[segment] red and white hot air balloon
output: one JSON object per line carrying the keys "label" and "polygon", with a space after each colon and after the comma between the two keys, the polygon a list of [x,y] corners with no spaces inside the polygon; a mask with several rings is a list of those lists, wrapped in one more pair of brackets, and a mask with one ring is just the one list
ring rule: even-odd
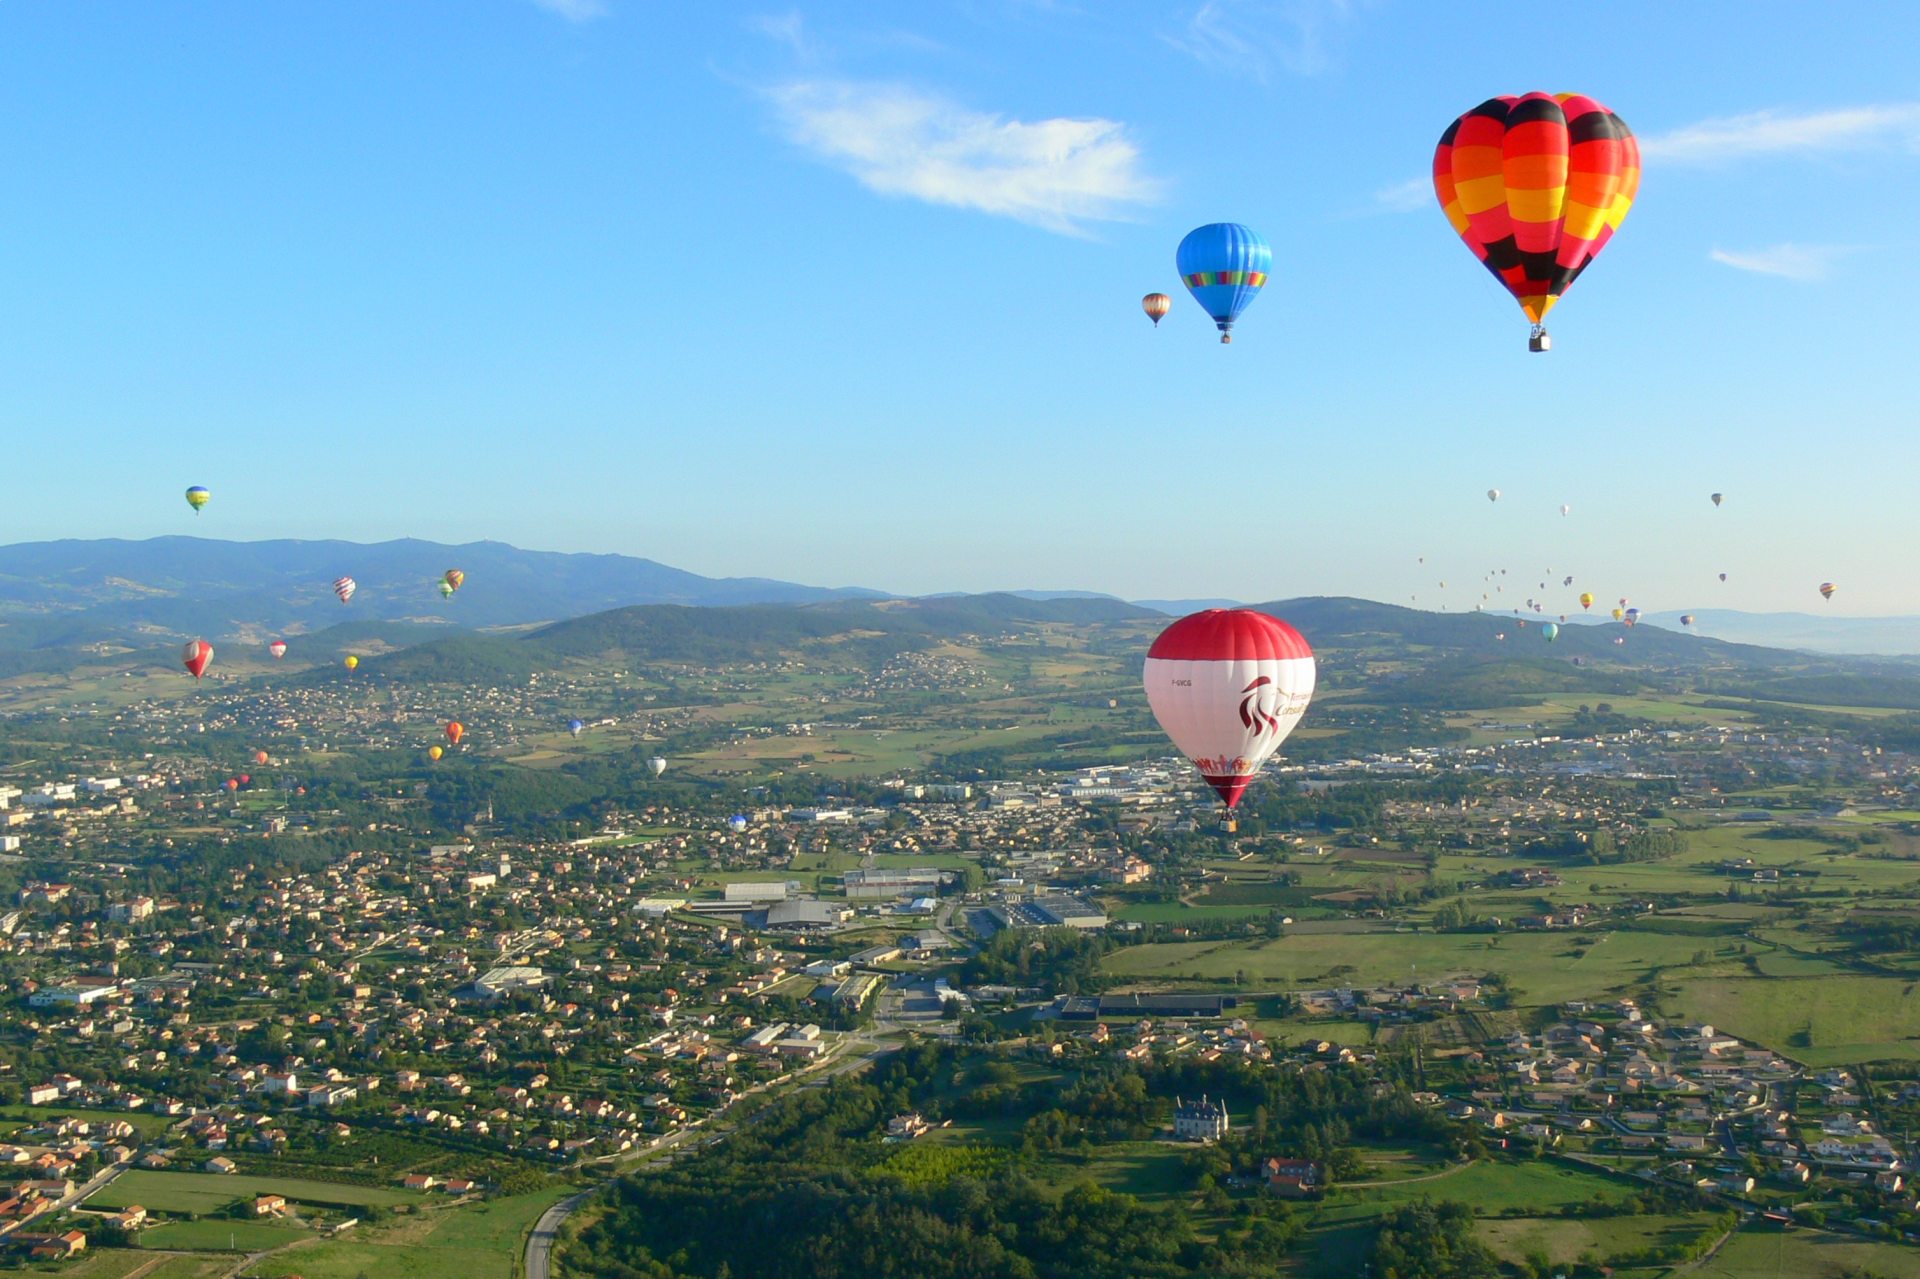
{"label": "red and white hot air balloon", "polygon": [[271,656],[277,660],[283,658],[287,650],[287,644],[282,640],[277,639],[268,644],[268,650]]}
{"label": "red and white hot air balloon", "polygon": [[183,649],[182,660],[184,668],[198,680],[202,677],[212,661],[214,651],[212,646],[204,640],[197,639],[187,642]]}
{"label": "red and white hot air balloon", "polygon": [[333,582],[333,590],[343,604],[348,603],[357,589],[357,583],[350,577],[343,576]]}
{"label": "red and white hot air balloon", "polygon": [[1230,810],[1266,760],[1279,747],[1303,716],[1313,692],[1316,669],[1311,649],[1299,632],[1283,621],[1250,609],[1209,609],[1174,621],[1154,642],[1145,661],[1144,684],[1151,710],[1175,746],[1192,761]]}

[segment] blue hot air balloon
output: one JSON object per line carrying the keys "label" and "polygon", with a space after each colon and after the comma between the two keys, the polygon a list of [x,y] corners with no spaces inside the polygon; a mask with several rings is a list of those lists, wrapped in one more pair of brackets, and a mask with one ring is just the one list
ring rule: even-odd
{"label": "blue hot air balloon", "polygon": [[1556,623],[1547,623],[1542,628],[1542,632],[1543,636],[1547,642],[1552,643],[1557,639],[1560,629]]}
{"label": "blue hot air balloon", "polygon": [[737,832],[744,831],[748,825],[748,820],[744,815],[736,814],[729,818],[728,823],[730,830]]}
{"label": "blue hot air balloon", "polygon": [[570,734],[577,738],[584,730],[586,726],[583,720],[576,718],[571,718],[567,724],[567,728]]}
{"label": "blue hot air balloon", "polygon": [[1233,323],[1263,288],[1272,264],[1272,252],[1268,244],[1250,228],[1237,223],[1216,223],[1196,228],[1181,241],[1176,254],[1177,270],[1193,297],[1215,321],[1225,343],[1230,342]]}

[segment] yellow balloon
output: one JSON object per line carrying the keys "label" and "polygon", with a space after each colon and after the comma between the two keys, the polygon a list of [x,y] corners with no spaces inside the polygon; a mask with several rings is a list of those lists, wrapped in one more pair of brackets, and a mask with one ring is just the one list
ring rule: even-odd
{"label": "yellow balloon", "polygon": [[432,760],[437,761],[441,759],[444,753],[441,747],[436,745],[429,749],[428,754]]}
{"label": "yellow balloon", "polygon": [[354,655],[350,655],[345,658],[345,665],[348,670],[352,670],[356,669],[359,663],[358,657]]}
{"label": "yellow balloon", "polygon": [[1624,616],[1624,609],[1616,607],[1611,611],[1612,618],[1616,621],[1622,620]]}

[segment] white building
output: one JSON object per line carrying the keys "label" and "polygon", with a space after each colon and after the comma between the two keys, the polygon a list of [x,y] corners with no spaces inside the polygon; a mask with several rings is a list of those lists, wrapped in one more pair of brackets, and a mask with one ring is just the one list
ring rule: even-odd
{"label": "white building", "polygon": [[1230,1130],[1230,1119],[1224,1102],[1215,1103],[1203,1096],[1197,1103],[1186,1103],[1177,1098],[1174,1113],[1174,1128],[1176,1139],[1210,1142],[1224,1138]]}

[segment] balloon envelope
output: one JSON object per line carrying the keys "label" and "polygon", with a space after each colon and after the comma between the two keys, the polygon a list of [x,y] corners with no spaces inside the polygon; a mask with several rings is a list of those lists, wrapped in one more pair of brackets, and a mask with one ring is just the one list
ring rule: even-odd
{"label": "balloon envelope", "polygon": [[1681,616],[1680,621],[1683,626],[1691,627],[1696,620],[1694,615],[1689,614]]}
{"label": "balloon envelope", "polygon": [[1559,627],[1557,623],[1548,622],[1542,628],[1542,634],[1546,641],[1550,643],[1556,641],[1559,633]]}
{"label": "balloon envelope", "polygon": [[1141,304],[1144,312],[1152,321],[1156,328],[1160,320],[1168,314],[1171,307],[1171,300],[1167,294],[1155,292],[1144,296]]}
{"label": "balloon envelope", "polygon": [[347,603],[357,590],[357,584],[352,578],[344,576],[335,580],[332,588],[343,604]]}
{"label": "balloon envelope", "polygon": [[748,825],[748,820],[744,815],[736,814],[729,818],[728,825],[731,830],[737,832],[745,830]]}
{"label": "balloon envelope", "polygon": [[445,572],[443,579],[445,583],[456,591],[463,585],[465,577],[464,572],[458,569],[450,569]]}
{"label": "balloon envelope", "polygon": [[444,749],[437,744],[429,748],[428,753],[431,760],[438,761],[444,756]]}
{"label": "balloon envelope", "polygon": [[212,646],[204,640],[196,639],[188,642],[183,648],[182,661],[184,668],[197,679],[201,678],[210,665],[214,651]]}
{"label": "balloon envelope", "polygon": [[662,757],[656,756],[649,759],[648,767],[653,776],[657,777],[663,774],[668,762]]}
{"label": "balloon envelope", "polygon": [[257,750],[254,756],[256,764],[264,765],[269,762],[269,754],[264,750]]}
{"label": "balloon envelope", "polygon": [[1272,251],[1265,241],[1251,229],[1238,223],[1214,223],[1197,228],[1182,239],[1176,253],[1176,267],[1194,300],[1208,313],[1222,333],[1222,342],[1230,342],[1232,325],[1263,288],[1271,268]]}
{"label": "balloon envelope", "polygon": [[584,731],[585,725],[584,721],[578,718],[573,718],[568,721],[567,728],[570,734],[576,738]]}
{"label": "balloon envelope", "polygon": [[186,489],[185,498],[196,514],[210,501],[210,492],[205,486],[193,486]]}
{"label": "balloon envelope", "polygon": [[1499,489],[1488,489],[1487,494],[1489,502],[1496,502],[1501,494]]}
{"label": "balloon envelope", "polygon": [[268,646],[268,650],[271,656],[277,660],[283,658],[287,650],[287,644],[281,640],[274,640]]}
{"label": "balloon envelope", "polygon": [[1579,597],[1579,601],[1583,609],[1590,609],[1595,599],[1594,595],[1590,592],[1583,592]]}
{"label": "balloon envelope", "polygon": [[1820,585],[1819,591],[1823,598],[1830,599],[1837,589],[1836,583],[1830,582],[1825,582]]}
{"label": "balloon envelope", "polygon": [[1311,698],[1317,671],[1311,649],[1297,630],[1281,620],[1250,609],[1210,609],[1181,618],[1163,631],[1149,650],[1142,676],[1149,704],[1162,728],[1231,810],[1254,776],[1299,722]]}
{"label": "balloon envelope", "polygon": [[462,723],[456,720],[447,722],[444,731],[451,744],[458,745],[464,733],[464,727]]}
{"label": "balloon envelope", "polygon": [[1537,325],[1606,245],[1633,204],[1640,178],[1640,153],[1632,131],[1607,108],[1585,95],[1534,93],[1493,97],[1459,117],[1443,133],[1432,160],[1435,193],[1450,224],[1478,259],[1517,300],[1528,317]]}
{"label": "balloon envelope", "polygon": [[359,664],[359,660],[357,656],[353,655],[348,655],[344,660],[345,667],[350,671],[356,669]]}
{"label": "balloon envelope", "polygon": [[1722,505],[1724,497],[1724,493],[1716,492],[1711,495],[1711,500],[1716,507]]}

